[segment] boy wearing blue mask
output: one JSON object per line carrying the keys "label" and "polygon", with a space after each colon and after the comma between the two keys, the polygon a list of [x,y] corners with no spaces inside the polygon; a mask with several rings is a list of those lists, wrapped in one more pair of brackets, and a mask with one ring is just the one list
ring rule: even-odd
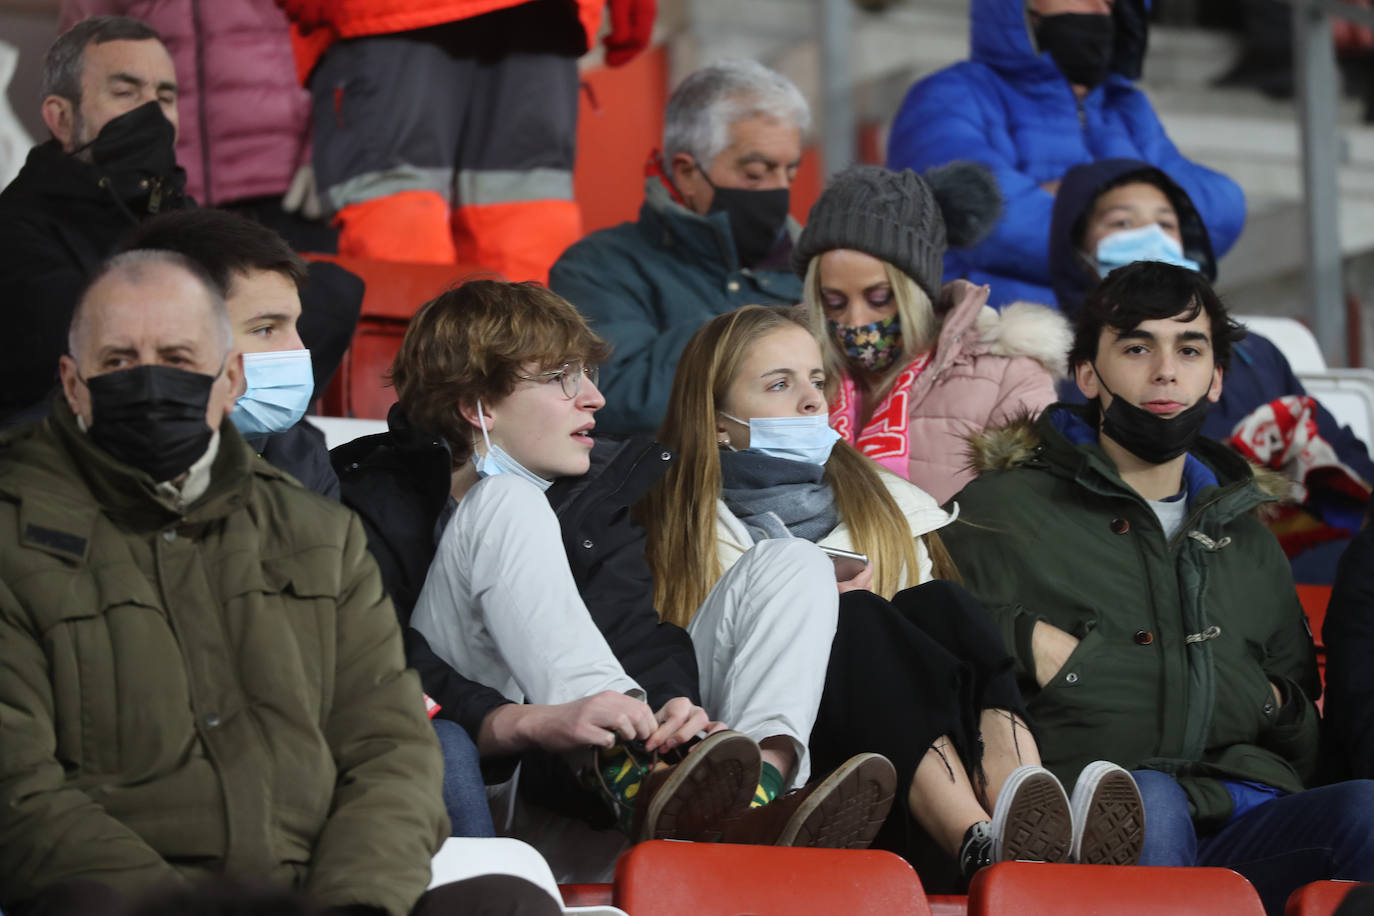
{"label": "boy wearing blue mask", "polygon": [[164,214],[147,221],[125,242],[123,247],[177,251],[198,263],[224,291],[232,326],[236,353],[242,354],[245,383],[230,419],[255,450],[270,463],[296,477],[305,487],[333,499],[340,499],[339,482],[330,462],[323,433],[309,424],[300,422],[314,394],[315,383],[310,351],[302,341],[297,326],[302,309],[299,289],[307,278],[306,263],[276,232],[258,223],[222,210],[196,209]]}

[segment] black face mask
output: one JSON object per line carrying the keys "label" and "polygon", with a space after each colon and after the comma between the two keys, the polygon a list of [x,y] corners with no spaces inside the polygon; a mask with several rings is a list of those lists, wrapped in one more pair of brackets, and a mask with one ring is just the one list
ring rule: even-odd
{"label": "black face mask", "polygon": [[736,252],[742,267],[753,267],[769,255],[776,245],[789,212],[790,193],[788,188],[760,190],[717,187],[710,179],[705,170],[698,164],[697,168],[715,193],[708,209],[709,213],[723,212],[727,215]]}
{"label": "black face mask", "polygon": [[1163,464],[1185,453],[1198,439],[1212,403],[1205,395],[1193,405],[1170,418],[1161,417],[1127,401],[1107,388],[1097,367],[1093,365],[1099,384],[1113,399],[1103,413],[1102,432],[1133,455],[1151,464]]}
{"label": "black face mask", "polygon": [[216,377],[165,366],[149,365],[104,374],[84,380],[91,397],[92,422],[88,431],[92,441],[119,461],[145,472],[156,482],[169,481],[181,474],[206,452],[213,434],[206,421],[209,399]]}
{"label": "black face mask", "polygon": [[149,213],[157,212],[164,198],[170,194],[180,195],[185,186],[185,172],[177,165],[175,155],[175,129],[163,114],[159,102],[150,101],[107,122],[93,141],[74,151],[73,155],[88,148],[95,169],[122,201],[149,196]]}
{"label": "black face mask", "polygon": [[1104,82],[1111,70],[1115,45],[1114,23],[1111,14],[1063,13],[1041,17],[1035,32],[1036,41],[1040,49],[1048,52],[1059,70],[1071,84],[1093,88]]}

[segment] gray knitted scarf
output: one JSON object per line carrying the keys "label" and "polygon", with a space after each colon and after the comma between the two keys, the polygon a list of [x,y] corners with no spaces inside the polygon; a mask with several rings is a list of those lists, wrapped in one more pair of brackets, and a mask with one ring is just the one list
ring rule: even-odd
{"label": "gray knitted scarf", "polygon": [[829,534],[840,522],[831,487],[824,480],[824,466],[772,457],[749,451],[722,451],[720,457],[722,476],[722,498],[731,512],[744,523],[754,541],[773,538],[796,537],[815,542]]}

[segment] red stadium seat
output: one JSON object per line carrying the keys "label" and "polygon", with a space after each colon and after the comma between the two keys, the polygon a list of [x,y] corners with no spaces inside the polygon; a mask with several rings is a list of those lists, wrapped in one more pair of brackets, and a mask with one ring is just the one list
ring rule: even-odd
{"label": "red stadium seat", "polygon": [[932,916],[965,916],[968,912],[968,897],[960,895],[932,895],[927,898]]}
{"label": "red stadium seat", "polygon": [[1285,916],[1331,916],[1339,906],[1351,889],[1357,886],[1360,882],[1331,880],[1313,882],[1296,889],[1288,898],[1285,909]]}
{"label": "red stadium seat", "polygon": [[434,265],[371,260],[308,253],[308,259],[336,263],[360,276],[366,284],[359,322],[350,347],[328,388],[320,399],[320,413],[330,416],[384,419],[395,398],[385,379],[410,319],[420,306],[440,292],[471,276],[486,272],[484,268],[472,265]]}
{"label": "red stadium seat", "polygon": [[[1319,673],[1324,690],[1325,685],[1326,649],[1322,636],[1322,627],[1332,592],[1332,587],[1325,585],[1297,585],[1297,594],[1308,620],[1314,639]],[[1318,701],[1317,706],[1320,712],[1324,704],[1324,695]]]}
{"label": "red stadium seat", "polygon": [[904,860],[889,852],[870,850],[841,850],[651,841],[632,846],[616,864],[615,905],[633,916],[683,916],[714,913],[747,914],[751,916],[823,916],[869,914],[876,916],[930,916],[930,909],[917,874]]}
{"label": "red stadium seat", "polygon": [[1173,868],[1130,866],[1101,866],[1011,862],[1002,862],[979,871],[971,881],[968,916],[1166,916],[1204,913],[1208,916],[1264,916],[1264,908],[1254,887],[1237,872],[1220,868]]}
{"label": "red stadium seat", "polygon": [[566,884],[558,886],[565,907],[611,906],[613,901],[613,886],[609,884]]}

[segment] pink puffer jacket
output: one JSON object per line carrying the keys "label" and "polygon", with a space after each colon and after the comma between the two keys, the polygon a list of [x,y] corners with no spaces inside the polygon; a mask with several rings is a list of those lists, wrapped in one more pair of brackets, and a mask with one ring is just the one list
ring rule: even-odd
{"label": "pink puffer jacket", "polygon": [[879,462],[907,478],[942,504],[976,476],[970,468],[965,435],[1003,424],[1019,413],[1036,413],[1056,400],[1054,382],[1064,376],[1072,335],[1066,320],[1056,310],[1028,303],[1009,304],[1000,313],[986,305],[990,288],[958,279],[947,285],[941,303],[948,306],[933,357],[912,385],[909,394],[909,459],[902,468],[900,459]]}
{"label": "pink puffer jacket", "polygon": [[173,59],[179,83],[180,130],[177,148],[178,161],[188,172],[187,192],[202,204],[221,204],[241,199],[286,193],[298,166],[310,160],[310,96],[297,80],[287,18],[273,0],[62,0],[60,24],[61,31],[91,15],[126,15],[145,21],[159,32]]}

